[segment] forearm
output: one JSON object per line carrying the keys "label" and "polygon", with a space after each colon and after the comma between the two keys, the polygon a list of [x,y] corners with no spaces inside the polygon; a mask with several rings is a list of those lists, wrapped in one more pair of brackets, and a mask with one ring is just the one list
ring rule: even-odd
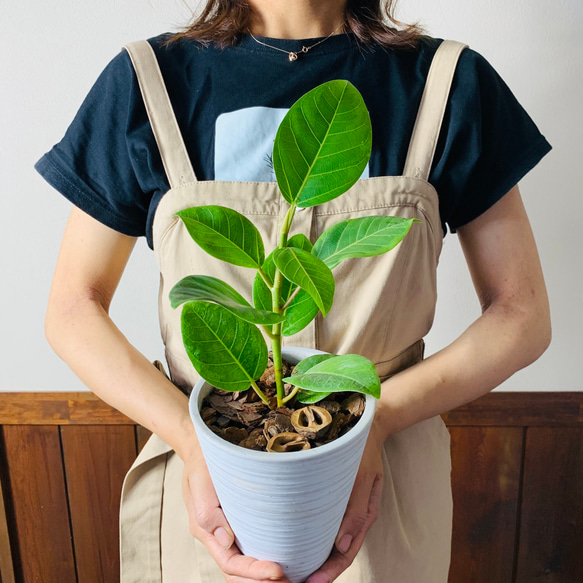
{"label": "forearm", "polygon": [[102,399],[160,437],[174,449],[183,458],[198,454],[198,442],[189,416],[187,398],[138,351],[128,341],[114,324],[100,303],[90,298],[77,300],[74,305],[64,309],[56,299],[49,307],[46,322],[47,337],[53,348],[87,387]]}
{"label": "forearm", "polygon": [[550,326],[546,298],[541,298],[539,313],[534,305],[526,312],[494,303],[453,343],[420,363],[398,374],[384,382],[375,420],[375,427],[382,438],[430,417],[444,413],[483,395],[500,384],[515,372],[533,362],[546,348],[550,339]]}

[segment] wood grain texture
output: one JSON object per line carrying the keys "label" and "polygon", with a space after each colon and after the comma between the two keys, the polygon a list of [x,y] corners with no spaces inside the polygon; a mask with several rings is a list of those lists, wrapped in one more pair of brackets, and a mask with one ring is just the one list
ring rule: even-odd
{"label": "wood grain texture", "polygon": [[56,425],[85,424],[93,425],[100,424],[120,424],[125,425],[134,423],[130,419],[106,403],[90,392],[64,393],[24,392],[0,392],[0,425]]}
{"label": "wood grain texture", "polygon": [[454,509],[453,547],[449,583],[512,583],[515,534],[520,486],[521,461],[523,445],[523,430],[517,428],[450,427],[452,442],[452,474]]}
{"label": "wood grain texture", "polygon": [[110,583],[119,579],[119,549],[118,540],[119,532],[118,521],[121,490],[124,478],[136,456],[134,426],[97,426],[66,426],[61,428],[61,432],[72,529],[79,582]]}
{"label": "wood grain texture", "polygon": [[442,416],[448,426],[511,426],[515,427],[556,426],[568,426],[583,425],[583,392],[492,392],[468,404],[461,406]]}
{"label": "wood grain texture", "polygon": [[3,432],[9,478],[8,483],[15,520],[14,536],[18,538],[19,565],[22,576],[22,583],[44,582],[77,583],[64,476],[58,427],[42,426],[4,426]]}
{"label": "wood grain texture", "polygon": [[[3,492],[2,483],[0,483],[0,583],[15,583],[15,576],[12,555],[12,550],[9,533],[9,529],[6,509]],[[0,477],[4,464],[4,456],[2,455],[2,462],[0,465]],[[3,448],[3,439],[0,435],[0,448]],[[0,454],[4,454],[1,450]]]}
{"label": "wood grain texture", "polygon": [[583,428],[534,428],[527,430],[521,527],[516,575],[516,583],[530,583],[534,581],[544,581],[548,583],[583,583]]}
{"label": "wood grain texture", "polygon": [[[513,426],[517,427],[530,426],[583,426],[583,392],[493,392],[443,415],[446,424],[452,426]],[[86,424],[125,425],[133,423],[130,419],[89,392],[65,393],[25,392],[0,392],[0,425],[35,425],[65,425]]]}

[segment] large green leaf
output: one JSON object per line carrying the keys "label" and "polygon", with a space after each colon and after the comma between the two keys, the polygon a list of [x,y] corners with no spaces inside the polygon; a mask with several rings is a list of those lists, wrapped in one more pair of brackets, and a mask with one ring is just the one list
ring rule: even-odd
{"label": "large green leaf", "polygon": [[302,330],[317,316],[319,309],[317,305],[312,298],[306,291],[302,289],[291,302],[285,313],[285,319],[282,328],[282,334],[285,336],[291,336]]}
{"label": "large green leaf", "polygon": [[315,206],[336,198],[348,190],[361,176],[370,157],[372,141],[371,123],[366,106],[358,90],[346,80],[334,80],[319,86],[304,95],[292,106],[279,126],[274,145],[273,162],[277,181],[282,194],[288,203],[303,207]]}
{"label": "large green leaf", "polygon": [[[316,354],[304,359],[297,364],[294,369],[294,375],[300,375],[305,373],[314,366],[319,363],[334,357],[334,355],[328,354]],[[296,395],[296,400],[305,404],[311,404],[319,402],[331,394],[330,392],[323,392],[321,393],[302,390],[300,389]]]}
{"label": "large green leaf", "polygon": [[202,378],[214,386],[229,391],[239,391],[246,390],[252,382],[261,376],[267,365],[268,354],[265,342],[257,327],[242,320],[232,314],[220,305],[203,302],[191,302],[184,305],[181,316],[182,337],[186,351],[193,365]]}
{"label": "large green leaf", "polygon": [[324,316],[328,313],[332,305],[334,293],[334,278],[329,268],[319,259],[309,253],[296,248],[279,248],[273,251],[274,262],[285,278],[299,286],[309,294],[322,312]]}
{"label": "large green leaf", "polygon": [[[261,276],[257,274],[254,281],[253,288],[253,303],[257,309],[271,311],[272,307],[272,299],[271,292]],[[307,252],[311,252],[313,247],[308,238],[302,234],[296,234],[288,240],[287,246],[301,249]],[[276,268],[273,259],[273,252],[266,259],[262,267],[263,272],[266,274],[270,281],[274,281],[275,272]],[[288,300],[297,286],[284,279],[282,283],[281,293],[282,305]],[[316,314],[318,309],[316,306]]]}
{"label": "large green leaf", "polygon": [[184,303],[192,301],[202,301],[211,302],[221,305],[235,315],[248,322],[259,325],[272,325],[283,321],[283,316],[270,311],[256,310],[234,289],[226,283],[214,277],[201,275],[186,276],[174,286],[169,294],[171,306],[175,308]]}
{"label": "large green leaf", "polygon": [[313,254],[323,260],[331,270],[343,260],[349,258],[374,256],[388,252],[401,242],[408,233],[413,222],[420,222],[416,219],[406,219],[398,217],[384,216],[371,216],[345,220],[334,225],[325,231],[317,240],[313,249]]}
{"label": "large green leaf", "polygon": [[221,206],[211,205],[189,208],[175,213],[181,218],[194,241],[208,253],[214,257],[234,265],[259,269],[264,260],[264,246],[260,233],[250,220],[238,212]]}
{"label": "large green leaf", "polygon": [[295,374],[283,380],[308,391],[321,392],[337,392],[350,391],[368,394],[380,399],[380,380],[373,363],[369,360],[359,355],[349,354],[327,359],[317,364],[302,374]]}

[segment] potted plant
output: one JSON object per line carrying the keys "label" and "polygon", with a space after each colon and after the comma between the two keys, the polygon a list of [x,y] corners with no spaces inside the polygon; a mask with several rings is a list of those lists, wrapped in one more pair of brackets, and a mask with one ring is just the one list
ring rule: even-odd
{"label": "potted plant", "polygon": [[[415,220],[375,215],[342,221],[328,229],[312,244],[304,234],[291,234],[295,210],[323,204],[345,193],[361,176],[371,155],[372,136],[370,119],[361,95],[349,82],[338,80],[320,85],[299,99],[290,109],[280,125],[274,142],[273,163],[278,187],[289,208],[281,228],[278,247],[266,255],[260,233],[248,218],[231,209],[214,205],[189,208],[177,213],[194,241],[216,259],[257,271],[252,290],[253,305],[227,283],[209,276],[191,275],[179,281],[169,293],[172,307],[182,306],[181,322],[184,347],[201,380],[191,394],[191,414],[219,500],[242,553],[280,563],[293,583],[302,581],[325,561],[332,547],[351,492],[374,413],[375,399],[380,397],[380,381],[372,362],[360,355],[332,355],[300,348],[282,348],[282,336],[293,336],[321,313],[325,317],[332,306],[335,282],[332,270],[344,259],[377,255],[391,251],[406,235]],[[269,435],[268,451],[254,451],[231,443],[212,432],[201,416],[203,401],[215,388],[239,394],[250,389],[271,409],[284,410],[295,403],[296,438],[281,430]],[[309,445],[330,425],[326,410],[316,405],[337,393],[355,392],[367,396],[363,415],[353,428],[337,439],[313,449]],[[273,397],[257,384],[268,366],[267,338],[271,341]],[[296,369],[286,375],[284,357]],[[287,449],[285,455],[272,452]]]}

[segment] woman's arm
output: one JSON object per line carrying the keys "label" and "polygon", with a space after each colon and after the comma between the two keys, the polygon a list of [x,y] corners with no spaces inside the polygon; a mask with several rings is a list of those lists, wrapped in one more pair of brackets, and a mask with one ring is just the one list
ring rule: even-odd
{"label": "woman's arm", "polygon": [[198,444],[188,414],[187,398],[154,368],[149,361],[132,346],[109,318],[109,307],[136,240],[108,228],[75,207],[67,224],[53,280],[45,322],[45,332],[50,345],[87,387],[108,403],[157,434],[178,452],[183,459],[189,455],[188,447],[196,448]]}
{"label": "woman's arm", "polygon": [[336,548],[325,565],[309,579],[307,583],[329,583],[351,564],[377,514],[383,478],[381,456],[383,441],[390,435],[421,421],[448,411],[479,397],[497,386],[515,372],[536,360],[548,346],[551,336],[549,305],[536,245],[518,188],[514,188],[485,213],[457,231],[482,309],[482,315],[453,343],[425,360],[385,381],[373,424],[350,501],[336,541]]}
{"label": "woman's arm", "polygon": [[273,562],[259,561],[241,554],[233,543],[234,538],[222,511],[204,461],[188,411],[188,399],[128,342],[109,317],[109,306],[135,243],[135,239],[121,234],[105,226],[78,209],[74,207],[65,231],[51,290],[45,324],[46,335],[55,352],[65,361],[85,385],[105,401],[159,436],[172,447],[185,463],[183,489],[192,534],[206,546],[230,583],[254,583],[282,577],[282,568]]}
{"label": "woman's arm", "polygon": [[482,309],[482,315],[453,343],[412,368],[388,380],[384,385],[376,424],[386,436],[424,419],[446,412],[481,396],[497,386],[517,371],[535,361],[548,347],[551,337],[550,310],[540,262],[534,239],[518,188],[514,188],[485,213],[458,230],[458,235]]}

